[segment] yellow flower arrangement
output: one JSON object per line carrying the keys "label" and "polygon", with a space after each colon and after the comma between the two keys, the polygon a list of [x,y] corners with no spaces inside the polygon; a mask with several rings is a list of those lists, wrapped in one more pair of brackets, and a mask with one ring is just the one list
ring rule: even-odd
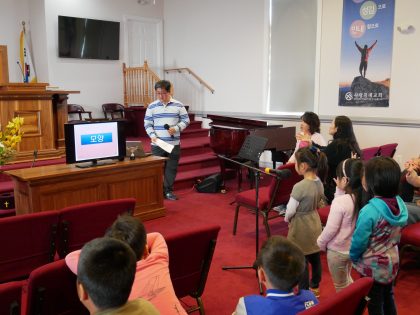
{"label": "yellow flower arrangement", "polygon": [[15,117],[8,123],[4,131],[0,131],[0,165],[3,165],[14,158],[16,151],[17,144],[21,141],[23,133],[21,129],[24,119],[20,117]]}

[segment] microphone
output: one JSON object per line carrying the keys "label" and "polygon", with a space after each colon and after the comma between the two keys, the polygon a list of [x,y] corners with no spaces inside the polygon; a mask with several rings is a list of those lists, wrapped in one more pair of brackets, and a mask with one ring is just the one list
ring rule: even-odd
{"label": "microphone", "polygon": [[38,152],[36,147],[35,146],[33,153],[33,159],[31,167],[34,167],[36,159],[37,159],[37,156]]}
{"label": "microphone", "polygon": [[283,179],[290,177],[292,174],[290,170],[288,169],[279,170],[277,169],[265,168],[264,172],[268,174],[274,174]]}
{"label": "microphone", "polygon": [[[168,130],[170,129],[170,126],[167,124],[165,124],[164,127],[167,131]],[[171,138],[174,138],[174,136],[172,133]]]}

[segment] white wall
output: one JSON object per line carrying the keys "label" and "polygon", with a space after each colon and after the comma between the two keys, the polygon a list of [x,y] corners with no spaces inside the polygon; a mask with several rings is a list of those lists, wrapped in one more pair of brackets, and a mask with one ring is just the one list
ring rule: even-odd
{"label": "white wall", "polygon": [[[166,67],[189,66],[215,88],[215,95],[205,92],[202,111],[243,114],[254,113],[254,118],[264,112],[266,102],[268,51],[268,0],[216,0],[212,1],[196,0],[156,0],[156,6],[141,6],[134,0],[2,0],[2,9],[0,13],[0,43],[8,46],[10,81],[20,81],[20,72],[16,64],[19,50],[19,34],[22,20],[26,21],[32,40],[35,67],[40,80],[65,89],[81,90],[81,95],[71,95],[69,101],[86,105],[97,117],[101,117],[100,105],[105,102],[123,100],[121,61],[76,60],[57,58],[57,18],[58,14],[110,20],[122,22],[124,15],[154,18],[164,18],[164,59]],[[326,133],[329,118],[341,114],[349,115],[355,122],[355,131],[362,148],[392,142],[400,143],[398,152],[403,160],[419,153],[418,139],[420,106],[416,91],[420,85],[420,26],[417,14],[420,10],[420,2],[416,0],[396,0],[395,26],[412,24],[418,30],[412,35],[403,35],[396,31],[394,35],[394,44],[390,104],[390,108],[345,108],[337,106],[340,59],[342,0],[317,0],[322,6],[319,17],[322,28],[318,44],[319,65],[317,99],[315,105],[324,121],[322,128]],[[404,126],[386,126],[378,122],[415,122]],[[123,46],[124,28],[121,24],[121,59],[124,55]]]}
{"label": "white wall", "polygon": [[22,27],[21,21],[25,21],[27,23],[26,27],[29,28],[29,9],[28,0],[1,0],[0,21],[0,45],[7,45],[8,57],[9,79],[10,82],[22,82],[22,74],[16,62],[19,60],[19,38]]}
{"label": "white wall", "polygon": [[[47,49],[49,68],[49,84],[68,90],[80,90],[80,95],[70,95],[69,103],[76,103],[84,105],[85,109],[92,110],[94,117],[103,117],[100,107],[102,103],[113,102],[123,103],[123,83],[122,66],[124,55],[124,27],[123,20],[125,15],[153,18],[162,18],[163,6],[163,1],[156,1],[156,5],[139,5],[136,0],[45,0],[47,40]],[[63,15],[107,20],[120,22],[120,60],[116,61],[100,60],[87,60],[64,58],[58,58],[58,15]]]}
{"label": "white wall", "polygon": [[[206,93],[203,111],[243,115],[247,113],[264,113],[266,91],[267,43],[267,1],[257,0],[208,1],[186,0],[167,0],[164,9],[164,25],[165,63],[167,67],[190,67],[211,84],[217,92],[213,95]],[[315,107],[323,119],[322,127],[326,138],[330,119],[337,115],[348,115],[355,121],[355,132],[361,148],[393,142],[400,143],[397,153],[403,160],[419,153],[419,147],[415,142],[418,138],[419,116],[420,112],[419,99],[416,95],[416,87],[420,86],[420,58],[416,57],[420,54],[420,24],[415,25],[419,18],[414,15],[420,10],[420,2],[416,0],[396,0],[395,28],[401,24],[413,24],[418,30],[413,34],[405,36],[395,31],[393,57],[390,108],[375,108],[337,107],[340,63],[342,0],[318,0],[320,25],[318,41],[319,52],[313,51],[319,58],[317,68],[321,70],[317,74]],[[397,122],[406,123],[410,120],[416,123],[406,126],[387,126],[386,122]],[[279,92],[289,95],[291,90],[279,85]],[[284,78],[292,77],[290,70],[285,69]],[[285,125],[299,125],[286,120]],[[313,93],[298,90],[294,93]]]}
{"label": "white wall", "polygon": [[[332,116],[342,114],[357,117],[365,117],[392,119],[417,120],[420,115],[420,99],[417,94],[420,83],[420,57],[420,26],[418,14],[420,10],[420,0],[400,0],[396,1],[392,64],[390,94],[390,108],[338,107],[338,88],[340,65],[341,32],[342,0],[323,0],[322,21],[322,36],[320,58],[320,83],[319,114]],[[404,35],[396,30],[398,25],[409,23],[415,26],[417,30],[414,34]]]}
{"label": "white wall", "polygon": [[[135,16],[148,18],[163,19],[163,0],[156,0],[154,5],[139,5],[136,0],[2,0],[0,14],[0,45],[8,45],[9,82],[21,82],[21,72],[16,62],[19,57],[19,36],[21,29],[21,21],[25,21],[28,37],[32,45],[32,55],[34,64],[39,82],[47,82],[62,89],[80,91],[80,94],[70,94],[69,103],[78,103],[84,105],[86,110],[92,110],[95,117],[103,117],[100,105],[107,102],[116,102],[123,103],[123,85],[122,66],[124,55],[124,16]],[[64,15],[108,20],[121,22],[120,29],[120,61],[88,60],[58,58],[58,15]]]}
{"label": "white wall", "polygon": [[270,81],[270,97],[269,106],[270,112],[303,112],[307,110],[313,110],[314,102],[315,78],[316,52],[317,12],[317,0],[272,0],[271,52]]}
{"label": "white wall", "polygon": [[259,113],[263,112],[266,100],[267,66],[268,11],[266,7],[268,0],[215,0],[211,1],[197,0],[170,0],[165,2],[164,9],[164,62],[166,67],[189,67],[211,85],[215,90],[215,94],[206,93],[203,110]]}
{"label": "white wall", "polygon": [[[320,117],[333,117],[337,115],[347,115],[355,121],[355,132],[361,148],[394,142],[400,143],[396,153],[403,160],[420,153],[420,147],[418,142],[419,136],[420,99],[417,92],[420,85],[420,45],[420,26],[418,14],[420,10],[420,0],[400,0],[396,1],[391,78],[390,97],[390,108],[338,107],[338,88],[340,63],[342,0],[322,0],[322,14],[321,18],[322,30],[322,39],[320,43],[319,86],[319,96],[318,105]],[[406,36],[396,30],[400,24],[412,24],[416,29],[415,33]],[[401,123],[403,125],[387,126],[377,122]],[[327,131],[328,124],[323,125],[323,130]],[[407,122],[408,126],[402,126]]]}

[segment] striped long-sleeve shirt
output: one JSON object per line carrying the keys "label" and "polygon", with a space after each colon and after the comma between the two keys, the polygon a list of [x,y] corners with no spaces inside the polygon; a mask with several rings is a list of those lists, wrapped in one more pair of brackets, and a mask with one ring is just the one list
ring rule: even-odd
{"label": "striped long-sleeve shirt", "polygon": [[[144,121],[144,126],[147,133],[151,138],[156,137],[164,141],[173,145],[178,145],[180,142],[180,133],[188,126],[190,122],[188,114],[182,103],[173,99],[166,105],[159,101],[160,100],[155,101],[149,105],[146,111]],[[176,132],[172,138],[167,129],[164,128],[165,124],[176,129]]]}

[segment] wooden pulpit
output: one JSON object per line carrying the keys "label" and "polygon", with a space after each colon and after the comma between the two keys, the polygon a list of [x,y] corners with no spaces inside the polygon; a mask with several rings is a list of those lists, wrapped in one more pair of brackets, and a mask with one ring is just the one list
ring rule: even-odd
{"label": "wooden pulpit", "polygon": [[7,50],[7,46],[1,45],[0,46],[0,84],[5,84],[9,82],[8,69],[8,63]]}
{"label": "wooden pulpit", "polygon": [[34,157],[34,152],[37,152],[37,159],[52,158],[58,158],[64,156],[65,152],[64,133],[64,125],[67,121],[67,101],[69,93],[80,93],[76,91],[57,90],[51,91],[47,89],[48,83],[4,83],[0,85],[0,125],[5,127],[12,118],[19,116],[24,118],[24,123],[22,127],[24,132],[21,143],[18,144],[16,161],[31,161]]}

